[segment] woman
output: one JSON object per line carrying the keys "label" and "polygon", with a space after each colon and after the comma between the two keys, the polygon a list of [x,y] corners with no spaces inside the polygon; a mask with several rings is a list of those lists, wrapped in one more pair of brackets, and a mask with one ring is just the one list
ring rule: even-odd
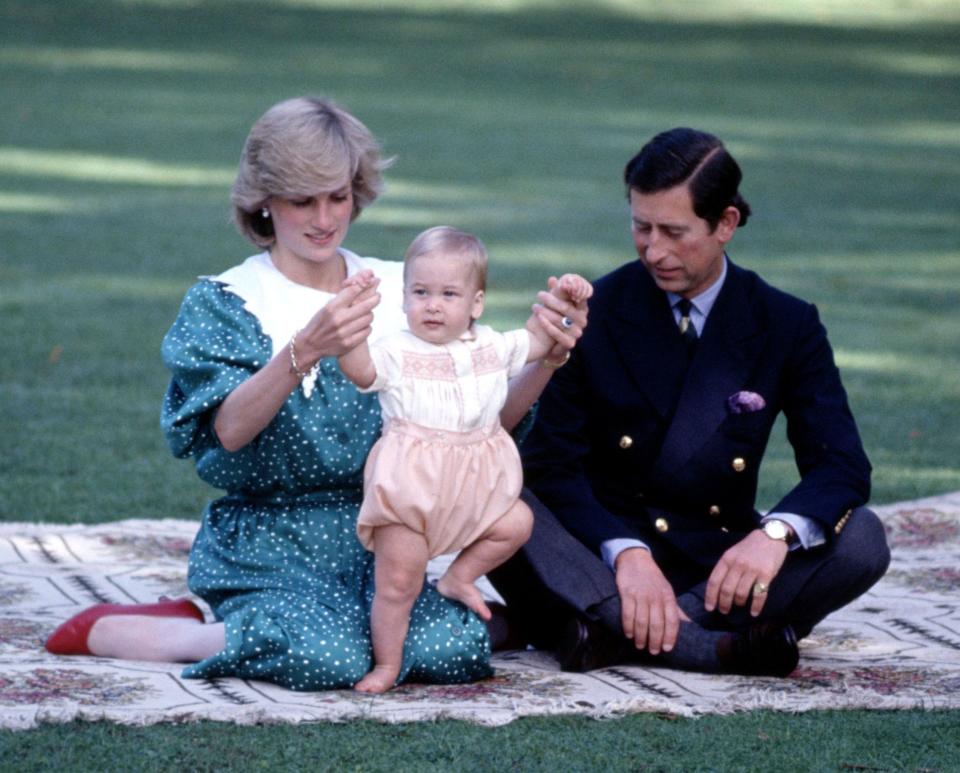
{"label": "woman", "polygon": [[[361,547],[355,535],[364,461],[381,428],[376,396],[359,394],[339,370],[335,359],[372,333],[374,337],[403,328],[401,263],[359,257],[341,246],[352,222],[379,194],[385,162],[365,125],[324,99],[300,98],[279,103],[258,119],[246,141],[232,195],[236,224],[249,241],[267,250],[218,276],[201,280],[188,291],[178,317],[163,343],[163,358],[173,374],[162,412],[162,426],[175,456],[194,456],[200,477],[228,493],[208,506],[190,556],[188,580],[191,590],[210,604],[217,622],[206,624],[191,601],[95,606],[61,626],[46,643],[51,652],[192,663],[183,676],[201,678],[232,676],[271,681],[299,691],[350,687],[370,669],[369,610],[373,594],[373,556]],[[455,683],[490,675],[488,630],[474,614],[425,586],[413,608],[400,681]],[[555,368],[563,363],[586,323],[586,310],[542,291],[536,319],[557,343],[544,362],[530,366],[513,382],[501,420],[508,429],[519,423]],[[346,277],[371,268],[380,280],[379,287],[343,286]]]}

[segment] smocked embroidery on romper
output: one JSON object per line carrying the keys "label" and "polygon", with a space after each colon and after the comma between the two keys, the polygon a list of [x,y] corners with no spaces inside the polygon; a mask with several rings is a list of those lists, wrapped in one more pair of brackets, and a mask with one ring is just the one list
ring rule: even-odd
{"label": "smocked embroidery on romper", "polygon": [[489,344],[477,350],[472,353],[472,362],[474,371],[477,376],[499,371],[503,369],[500,359],[493,344]]}
{"label": "smocked embroidery on romper", "polygon": [[431,380],[456,381],[456,374],[454,362],[448,354],[421,354],[408,351],[403,351],[403,376]]}

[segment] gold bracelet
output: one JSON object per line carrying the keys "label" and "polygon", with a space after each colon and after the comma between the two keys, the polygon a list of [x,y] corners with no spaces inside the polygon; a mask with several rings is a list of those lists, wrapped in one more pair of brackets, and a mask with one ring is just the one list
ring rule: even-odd
{"label": "gold bracelet", "polygon": [[302,380],[308,377],[313,369],[312,367],[306,371],[302,371],[298,364],[295,353],[295,340],[300,331],[298,328],[291,338],[288,344],[290,361],[290,373],[297,375],[300,380]]}
{"label": "gold bracelet", "polygon": [[545,358],[541,359],[540,363],[543,367],[554,370],[561,368],[568,362],[571,356],[571,351],[567,350],[562,358],[558,363]]}

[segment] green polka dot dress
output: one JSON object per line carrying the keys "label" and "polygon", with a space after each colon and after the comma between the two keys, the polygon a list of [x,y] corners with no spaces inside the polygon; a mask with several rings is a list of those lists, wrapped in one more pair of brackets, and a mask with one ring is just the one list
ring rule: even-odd
{"label": "green polka dot dress", "polygon": [[[237,677],[270,681],[298,691],[350,688],[372,667],[369,615],[373,592],[373,554],[363,550],[356,537],[356,520],[362,497],[362,471],[366,456],[380,432],[379,407],[375,395],[361,395],[343,375],[333,357],[322,360],[312,389],[296,388],[269,426],[247,446],[231,454],[220,445],[212,428],[215,409],[235,387],[268,362],[277,347],[249,305],[223,282],[205,278],[189,289],[176,320],[163,342],[163,359],[173,376],[162,409],[162,426],[174,455],[194,458],[200,478],[227,493],[208,505],[190,556],[188,579],[190,589],[209,603],[217,619],[225,623],[225,649],[183,671],[185,678]],[[485,626],[461,604],[447,600],[426,584],[413,608],[399,681],[461,684],[491,675],[489,642]]]}

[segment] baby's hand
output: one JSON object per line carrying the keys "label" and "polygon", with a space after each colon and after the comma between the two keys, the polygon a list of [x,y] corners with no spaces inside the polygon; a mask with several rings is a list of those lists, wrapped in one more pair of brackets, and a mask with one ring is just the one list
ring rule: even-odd
{"label": "baby's hand", "polygon": [[558,297],[565,298],[576,304],[583,303],[592,296],[593,290],[591,283],[578,274],[563,274],[551,289],[551,292]]}
{"label": "baby's hand", "polygon": [[365,269],[355,274],[347,277],[342,284],[342,288],[353,287],[358,287],[362,289],[366,289],[374,285],[377,280],[372,270]]}

